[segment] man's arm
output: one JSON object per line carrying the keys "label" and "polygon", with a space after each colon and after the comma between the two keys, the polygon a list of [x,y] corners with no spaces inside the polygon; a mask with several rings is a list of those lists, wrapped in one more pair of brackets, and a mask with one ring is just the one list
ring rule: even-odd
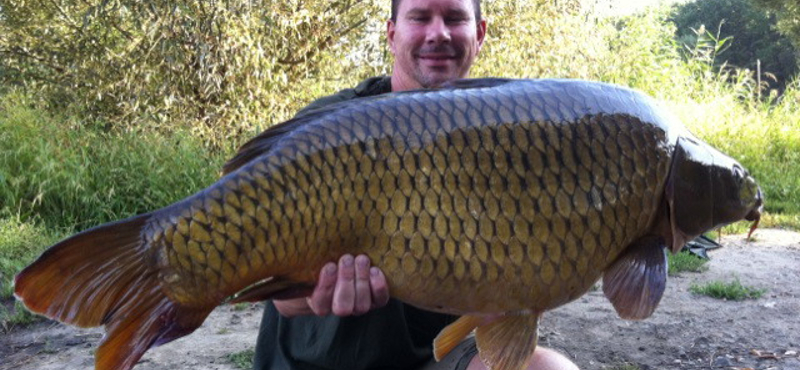
{"label": "man's arm", "polygon": [[337,316],[361,315],[373,309],[385,306],[389,298],[388,286],[384,274],[376,267],[371,267],[369,259],[366,255],[360,255],[355,258],[351,255],[343,255],[337,263],[329,262],[321,269],[317,284],[311,296],[304,298],[285,300],[274,300],[273,303],[280,314],[286,317],[309,315],[325,316],[332,313]]}

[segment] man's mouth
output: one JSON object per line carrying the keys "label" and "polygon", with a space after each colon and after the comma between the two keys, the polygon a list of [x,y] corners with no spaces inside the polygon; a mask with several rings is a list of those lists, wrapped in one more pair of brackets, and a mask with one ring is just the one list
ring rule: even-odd
{"label": "man's mouth", "polygon": [[456,57],[454,55],[440,54],[421,54],[417,57],[421,59],[432,60],[448,60],[453,59]]}
{"label": "man's mouth", "polygon": [[425,61],[431,63],[441,63],[457,59],[459,54],[454,46],[447,44],[440,45],[423,47],[417,51],[416,56],[419,60]]}

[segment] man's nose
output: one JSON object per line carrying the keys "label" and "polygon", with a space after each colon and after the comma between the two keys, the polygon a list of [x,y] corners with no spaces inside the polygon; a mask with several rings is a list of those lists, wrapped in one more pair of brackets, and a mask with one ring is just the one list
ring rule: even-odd
{"label": "man's nose", "polygon": [[426,43],[440,43],[449,42],[451,38],[450,32],[447,26],[444,21],[441,17],[435,17],[428,26],[427,31]]}

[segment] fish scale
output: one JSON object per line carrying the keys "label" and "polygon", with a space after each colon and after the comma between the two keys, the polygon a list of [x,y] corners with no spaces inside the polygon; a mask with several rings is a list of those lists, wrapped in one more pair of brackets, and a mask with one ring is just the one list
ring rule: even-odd
{"label": "fish scale", "polygon": [[[236,172],[204,194],[203,207],[195,210],[194,222],[178,221],[176,244],[163,238],[168,258],[161,261],[166,271],[179,276],[192,276],[185,287],[173,280],[165,284],[176,300],[200,297],[211,288],[230,295],[261,279],[265,273],[299,276],[312,284],[321,265],[343,253],[365,253],[386,272],[394,296],[423,308],[458,307],[459,312],[488,312],[552,308],[585,292],[597,279],[605,266],[626,246],[643,232],[636,227],[652,218],[669,163],[669,151],[653,152],[655,145],[633,146],[637,139],[657,143],[668,137],[662,128],[627,115],[588,116],[577,122],[562,121],[566,115],[562,107],[550,107],[551,117],[532,123],[504,122],[500,110],[513,113],[518,96],[510,95],[481,106],[464,117],[475,117],[475,122],[463,121],[447,128],[437,120],[425,122],[431,135],[404,141],[410,131],[419,130],[418,118],[447,116],[441,106],[421,99],[412,103],[415,109],[386,107],[378,120],[362,111],[356,114],[362,121],[335,117],[321,129],[297,133],[284,145],[275,148],[267,163]],[[375,128],[370,134],[333,136],[330,127],[355,134],[363,126]],[[203,221],[211,220],[208,229],[224,230],[213,244]],[[473,299],[462,295],[463,289],[480,292]],[[259,201],[256,192],[265,192],[270,202]],[[219,217],[215,200],[222,201],[223,217]],[[314,239],[305,237],[307,230],[319,230]],[[268,215],[253,223],[254,214]],[[629,184],[650,184],[632,190]],[[219,278],[205,279],[210,270]],[[511,136],[511,124],[519,136]],[[519,286],[530,286],[527,290],[513,289]],[[321,205],[314,211],[307,204]],[[355,186],[373,191],[355,191]],[[369,147],[380,148],[370,155]],[[451,150],[460,155],[445,155]]]}
{"label": "fish scale", "polygon": [[168,342],[196,330],[213,308],[235,295],[235,301],[301,297],[309,294],[323,265],[345,254],[366,254],[384,273],[393,297],[424,309],[464,315],[441,332],[434,344],[434,355],[440,359],[474,328],[483,363],[496,370],[516,370],[523,367],[536,345],[537,322],[541,313],[580,297],[603,275],[604,291],[622,318],[642,319],[650,315],[663,294],[666,277],[665,247],[674,251],[698,232],[743,218],[758,222],[763,201],[755,181],[734,161],[700,142],[643,94],[611,85],[567,80],[488,80],[465,80],[440,90],[391,94],[334,105],[271,128],[244,146],[226,168],[226,175],[207,189],[164,209],[80,233],[52,247],[15,279],[15,293],[31,310],[80,326],[106,325],[109,334],[97,350],[97,369],[130,369],[150,346]]}

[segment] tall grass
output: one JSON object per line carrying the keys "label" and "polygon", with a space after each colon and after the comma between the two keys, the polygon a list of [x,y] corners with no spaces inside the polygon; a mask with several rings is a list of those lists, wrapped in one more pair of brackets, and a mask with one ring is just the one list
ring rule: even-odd
{"label": "tall grass", "polygon": [[39,109],[31,108],[31,98],[18,92],[3,96],[0,102],[0,211],[7,215],[17,215],[24,219],[39,219],[49,226],[82,228],[152,210],[180,199],[206,186],[215,180],[226,155],[209,153],[198,138],[187,135],[162,135],[151,132],[106,133],[100,130],[70,125],[70,119],[51,115]]}
{"label": "tall grass", "polygon": [[12,297],[13,291],[13,277],[37,256],[49,245],[65,234],[51,228],[46,228],[30,222],[25,222],[16,217],[8,217],[0,219],[0,299]]}
{"label": "tall grass", "polygon": [[6,332],[14,327],[27,325],[36,321],[37,317],[24,308],[19,301],[11,303],[13,293],[13,280],[15,275],[31,262],[48,246],[64,235],[62,232],[29,222],[25,222],[16,217],[0,218],[0,333]]}

